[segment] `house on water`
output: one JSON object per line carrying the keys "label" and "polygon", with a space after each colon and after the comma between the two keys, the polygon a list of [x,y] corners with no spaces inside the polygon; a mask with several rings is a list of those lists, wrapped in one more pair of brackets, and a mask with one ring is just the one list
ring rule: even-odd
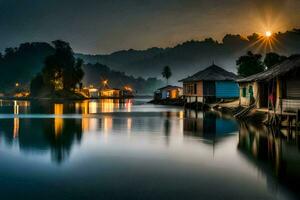
{"label": "house on water", "polygon": [[207,68],[179,81],[179,82],[183,82],[183,95],[187,100],[189,102],[203,102],[207,100],[226,99],[231,99],[239,97],[239,88],[236,80],[238,76],[231,72],[229,72],[218,66],[214,64]]}
{"label": "house on water", "polygon": [[296,112],[300,109],[300,56],[291,56],[285,61],[280,64],[276,65],[269,69],[263,72],[244,78],[238,80],[240,88],[240,106],[247,106],[255,104],[257,109],[264,109],[268,111],[272,110],[274,113],[283,114],[290,114],[294,113],[296,116]]}
{"label": "house on water", "polygon": [[157,100],[172,99],[176,99],[180,98],[183,94],[183,90],[182,87],[177,86],[167,85],[167,86],[157,89],[154,93],[154,99]]}

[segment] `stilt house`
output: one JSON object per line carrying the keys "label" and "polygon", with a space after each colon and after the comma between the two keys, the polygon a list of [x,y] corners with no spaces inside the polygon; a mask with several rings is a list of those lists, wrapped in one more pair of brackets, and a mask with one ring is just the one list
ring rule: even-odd
{"label": "stilt house", "polygon": [[187,100],[189,102],[193,102],[195,101],[202,102],[209,99],[215,100],[218,99],[230,99],[239,97],[239,88],[236,80],[238,76],[231,72],[229,72],[218,66],[214,64],[203,70],[193,75],[179,81],[179,82],[183,82],[183,95]]}

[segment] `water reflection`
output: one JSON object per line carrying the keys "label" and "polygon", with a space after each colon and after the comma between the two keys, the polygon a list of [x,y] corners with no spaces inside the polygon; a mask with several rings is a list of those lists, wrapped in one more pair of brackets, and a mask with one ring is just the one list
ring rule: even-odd
{"label": "water reflection", "polygon": [[[80,144],[81,140],[83,134],[96,133],[103,134],[104,139],[107,140],[109,135],[118,132],[122,133],[126,130],[128,136],[138,131],[156,133],[162,133],[165,139],[165,143],[168,147],[172,138],[183,138],[177,136],[191,136],[215,141],[221,137],[234,133],[237,129],[237,123],[229,119],[225,119],[214,113],[185,113],[181,110],[174,112],[170,111],[160,112],[152,117],[146,113],[142,115],[133,112],[130,116],[116,115],[109,114],[122,110],[128,113],[132,108],[132,101],[122,102],[118,100],[107,99],[99,101],[90,101],[59,103],[49,103],[41,102],[30,109],[29,113],[54,113],[54,118],[19,118],[16,106],[22,105],[27,107],[31,104],[21,104],[14,102],[14,113],[13,124],[10,124],[12,119],[2,119],[0,128],[1,136],[6,138],[6,143],[13,143],[13,139],[17,139],[21,151],[30,149],[30,151],[38,151],[48,149],[50,150],[53,161],[59,163],[67,158],[70,154],[73,145]],[[72,118],[72,115],[64,116],[72,111],[81,115],[81,117]],[[90,114],[96,114],[98,113],[103,115],[90,116]],[[12,133],[9,129],[13,127]],[[32,145],[29,144],[32,140]]]}
{"label": "water reflection", "polygon": [[186,116],[187,116],[184,120],[184,134],[186,135],[208,139],[216,139],[221,138],[227,136],[231,134],[235,134],[238,130],[238,123],[234,120],[231,118],[225,118],[220,115],[220,114],[213,112],[206,112],[206,113],[191,111],[186,111]]}
{"label": "water reflection", "polygon": [[63,127],[63,120],[61,115],[63,114],[63,104],[54,104],[54,112],[55,116],[54,121],[55,132],[55,136],[57,136],[61,135]]}
{"label": "water reflection", "polygon": [[266,174],[269,179],[274,178],[279,182],[277,183],[283,185],[292,190],[299,197],[300,193],[298,189],[300,185],[299,183],[300,177],[300,147],[299,142],[300,136],[294,132],[288,135],[285,134],[279,130],[275,130],[267,128],[263,125],[254,125],[242,123],[240,127],[238,145],[238,149],[242,152],[244,156],[250,160],[262,173]]}
{"label": "water reflection", "polygon": [[[154,190],[158,195],[154,199],[192,199],[200,199],[205,196],[209,199],[220,199],[220,195],[227,199],[276,199],[286,195],[284,188],[290,190],[291,194],[299,195],[298,187],[300,160],[299,155],[299,137],[295,134],[289,135],[283,132],[272,131],[263,126],[258,127],[247,124],[241,124],[228,116],[212,112],[205,113],[190,111],[185,111],[180,108],[137,104],[131,101],[121,102],[117,100],[94,100],[96,101],[23,103],[19,102],[0,102],[0,155],[3,161],[0,167],[0,177],[7,177],[4,182],[0,182],[0,191],[6,191],[12,184],[7,184],[6,180],[18,183],[33,196],[32,188],[23,184],[29,182],[35,186],[42,182],[48,185],[43,187],[44,191],[59,185],[61,190],[56,192],[59,197],[64,198],[67,191],[72,191],[71,197],[81,199],[90,199],[88,194],[111,194],[113,189],[118,187],[120,197],[128,195],[133,198],[137,190],[147,198],[151,199]],[[18,169],[18,166],[25,166],[26,173]],[[184,183],[183,187],[178,182]]]}
{"label": "water reflection", "polygon": [[43,113],[48,114],[73,114],[73,113],[85,115],[91,114],[106,113],[112,113],[118,111],[127,112],[131,112],[132,108],[133,100],[129,99],[125,100],[113,99],[104,99],[100,100],[92,100],[74,101],[76,102],[69,101],[59,103],[51,101],[43,100],[45,101],[31,101],[33,102],[25,101],[18,101],[0,100],[0,114],[10,114],[12,113],[16,115],[21,114],[39,114]]}

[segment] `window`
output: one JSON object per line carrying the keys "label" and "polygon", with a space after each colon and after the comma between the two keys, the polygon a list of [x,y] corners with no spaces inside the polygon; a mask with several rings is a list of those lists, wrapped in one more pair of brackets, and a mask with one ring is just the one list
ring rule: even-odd
{"label": "window", "polygon": [[194,94],[197,94],[197,83],[195,83],[194,86]]}

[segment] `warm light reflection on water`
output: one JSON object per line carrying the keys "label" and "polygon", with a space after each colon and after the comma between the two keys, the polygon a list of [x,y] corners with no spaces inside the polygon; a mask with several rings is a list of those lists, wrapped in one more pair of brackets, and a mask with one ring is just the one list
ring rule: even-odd
{"label": "warm light reflection on water", "polygon": [[19,133],[19,124],[20,122],[18,117],[15,117],[14,120],[13,133],[13,137],[16,138],[18,137]]}
{"label": "warm light reflection on water", "polygon": [[57,136],[61,135],[63,128],[63,120],[61,115],[63,114],[63,104],[54,104],[54,113],[55,115],[54,122],[55,136]]}
{"label": "warm light reflection on water", "polygon": [[[136,199],[137,195],[142,199],[220,199],[220,196],[225,199],[292,199],[299,194],[298,190],[300,177],[299,135],[290,135],[271,131],[264,126],[259,127],[248,124],[240,123],[230,117],[219,113],[186,111],[179,107],[156,106],[133,101],[122,101],[110,99],[59,103],[47,102],[36,102],[29,104],[17,102],[3,102],[0,106],[0,155],[1,159],[0,172],[0,199],[15,199],[14,197],[36,199],[64,199],[67,193],[71,199],[91,199],[95,196],[99,199]],[[14,192],[16,188],[23,193]]]}

